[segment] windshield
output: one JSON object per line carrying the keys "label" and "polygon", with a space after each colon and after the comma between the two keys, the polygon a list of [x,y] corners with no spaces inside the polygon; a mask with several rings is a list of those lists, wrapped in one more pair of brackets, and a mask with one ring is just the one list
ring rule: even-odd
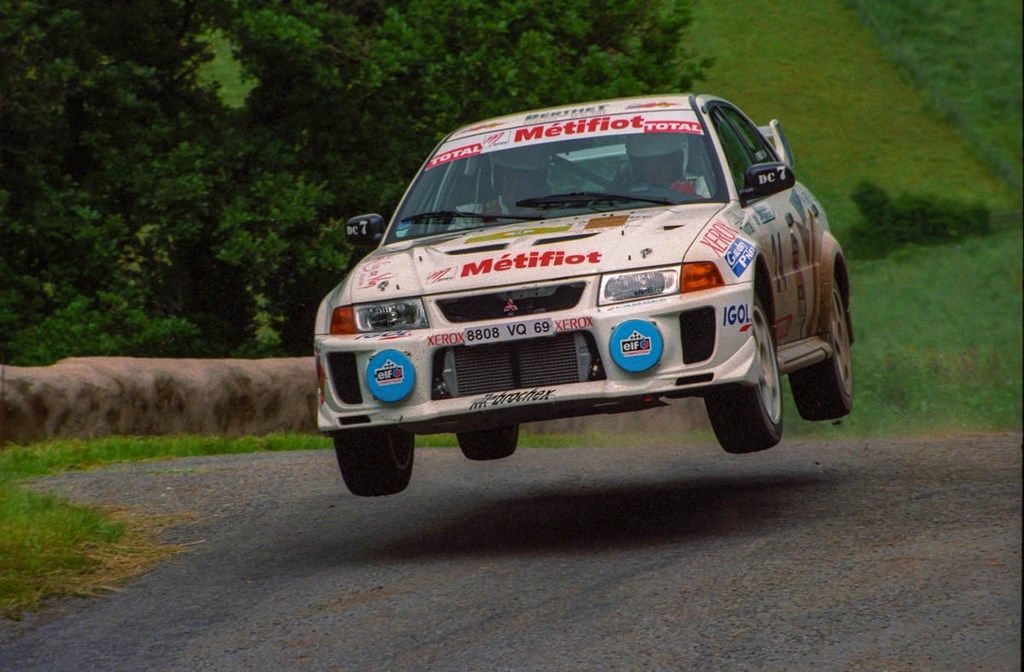
{"label": "windshield", "polygon": [[723,178],[710,142],[691,110],[673,112],[612,115],[569,120],[460,136],[441,145],[416,178],[390,226],[385,243],[504,224],[524,219],[532,220],[612,210],[729,200]]}

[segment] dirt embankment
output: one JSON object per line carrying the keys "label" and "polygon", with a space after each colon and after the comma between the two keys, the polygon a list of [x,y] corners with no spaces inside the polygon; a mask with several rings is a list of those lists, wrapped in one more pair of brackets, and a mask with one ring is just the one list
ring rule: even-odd
{"label": "dirt embankment", "polygon": [[0,441],[26,442],[67,437],[87,438],[109,435],[153,435],[196,434],[255,435],[273,432],[315,432],[315,382],[312,358],[291,358],[256,360],[153,359],[118,357],[69,358],[47,367],[2,367],[0,387]]}

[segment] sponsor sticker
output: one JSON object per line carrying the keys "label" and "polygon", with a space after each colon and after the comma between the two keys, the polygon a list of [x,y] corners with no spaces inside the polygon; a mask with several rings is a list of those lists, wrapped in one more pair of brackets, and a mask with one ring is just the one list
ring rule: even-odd
{"label": "sponsor sticker", "polygon": [[736,277],[740,277],[753,262],[756,250],[752,243],[737,237],[730,245],[724,254],[724,258]]}
{"label": "sponsor sticker", "polygon": [[750,316],[749,304],[733,304],[725,307],[723,311],[722,326],[730,326],[739,325],[739,331],[744,332],[749,330],[752,324]]}
{"label": "sponsor sticker", "polygon": [[694,121],[680,120],[657,120],[653,121],[646,121],[644,125],[644,133],[674,133],[703,134],[703,130],[699,123]]}
{"label": "sponsor sticker", "polygon": [[663,108],[674,107],[676,104],[669,102],[647,102],[645,103],[638,103],[627,106],[625,109],[629,110],[634,109],[642,109]]}
{"label": "sponsor sticker", "polygon": [[394,403],[404,399],[411,393],[415,379],[415,371],[411,361],[404,353],[392,349],[379,352],[368,361],[365,377],[368,388],[375,398],[386,403]]}
{"label": "sponsor sticker", "polygon": [[426,281],[428,284],[432,284],[448,280],[454,279],[455,272],[455,268],[451,267],[437,270],[428,274]]}
{"label": "sponsor sticker", "polygon": [[571,118],[591,116],[604,114],[607,107],[604,103],[600,105],[577,108],[573,108],[534,113],[527,115],[526,120],[554,118]]}
{"label": "sponsor sticker", "polygon": [[645,371],[656,365],[660,359],[663,348],[663,340],[659,330],[653,323],[642,320],[627,320],[613,330],[610,340],[610,350],[613,361],[621,368],[627,371],[637,373]]}
{"label": "sponsor sticker", "polygon": [[471,243],[502,240],[528,236],[541,235],[552,233],[560,233],[568,231],[572,228],[570,224],[565,225],[549,226],[537,226],[512,230],[467,238],[464,242]]}
{"label": "sponsor sticker", "polygon": [[590,328],[593,324],[592,318],[588,316],[574,317],[557,320],[554,321],[555,330],[559,332],[566,331],[577,331]]}
{"label": "sponsor sticker", "polygon": [[356,277],[356,286],[360,289],[366,289],[377,286],[381,283],[396,278],[397,274],[387,270],[393,260],[389,257],[385,257],[365,264],[361,267]]}
{"label": "sponsor sticker", "polygon": [[[545,143],[582,136],[646,133],[684,133],[702,135],[703,130],[694,112],[683,109],[639,108],[626,112],[611,114],[600,105],[586,108],[557,110],[530,115],[523,126],[508,128],[505,123],[483,124],[465,129],[438,150],[424,167],[428,170],[449,162],[504,149],[524,143]],[[474,135],[475,142],[468,142],[467,135]]]}
{"label": "sponsor sticker", "polygon": [[508,144],[510,140],[510,132],[506,130],[489,134],[485,136],[482,143],[484,147],[489,148],[499,147]]}
{"label": "sponsor sticker", "polygon": [[470,406],[470,410],[479,410],[492,407],[553,400],[555,389],[544,389],[534,388],[529,390],[491,393],[473,401]]}
{"label": "sponsor sticker", "polygon": [[776,340],[780,340],[787,337],[789,335],[794,318],[793,314],[787,314],[776,321],[775,325],[776,335]]}
{"label": "sponsor sticker", "polygon": [[553,267],[565,265],[599,264],[601,260],[601,252],[593,251],[583,254],[567,254],[562,250],[545,250],[544,252],[532,251],[528,253],[518,253],[513,257],[510,252],[496,257],[486,258],[476,262],[466,262],[461,268],[459,276],[464,278],[472,276],[489,274],[493,272],[502,272],[514,269]]}
{"label": "sponsor sticker", "polygon": [[764,202],[755,205],[753,209],[760,223],[763,224],[767,223],[775,219],[776,214],[771,204]]}
{"label": "sponsor sticker", "polygon": [[462,331],[456,332],[445,332],[437,334],[427,335],[427,346],[440,346],[463,345],[465,341]]}
{"label": "sponsor sticker", "polygon": [[730,244],[737,238],[736,232],[724,222],[719,220],[715,220],[700,240],[701,244],[705,245],[720,255],[725,253],[728,249]]}
{"label": "sponsor sticker", "polygon": [[501,127],[503,124],[499,122],[491,122],[477,125],[465,129],[465,132],[471,132],[484,130]]}
{"label": "sponsor sticker", "polygon": [[619,352],[622,357],[627,357],[646,356],[650,355],[652,348],[652,339],[645,335],[634,329],[627,337],[619,341]]}
{"label": "sponsor sticker", "polygon": [[428,170],[448,162],[477,155],[483,152],[483,145],[480,143],[474,143],[442,152],[435,155],[427,164],[425,168]]}
{"label": "sponsor sticker", "polygon": [[623,226],[630,217],[629,215],[615,215],[611,216],[596,217],[589,220],[583,228],[587,230],[607,228],[617,228]]}
{"label": "sponsor sticker", "polygon": [[366,333],[355,336],[354,340],[392,340],[413,335],[412,332],[407,330],[397,330],[395,331],[391,331],[375,333]]}

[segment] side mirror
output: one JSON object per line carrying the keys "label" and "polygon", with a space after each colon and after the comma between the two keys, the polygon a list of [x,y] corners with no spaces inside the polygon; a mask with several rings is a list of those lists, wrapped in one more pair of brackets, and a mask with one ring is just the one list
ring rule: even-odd
{"label": "side mirror", "polygon": [[743,207],[753,201],[785,190],[793,187],[796,181],[793,172],[785,163],[771,162],[750,165],[745,171],[743,188],[740,193],[740,202]]}
{"label": "side mirror", "polygon": [[353,246],[366,247],[377,247],[382,239],[386,226],[382,216],[374,213],[354,217],[348,220],[346,226],[346,238]]}

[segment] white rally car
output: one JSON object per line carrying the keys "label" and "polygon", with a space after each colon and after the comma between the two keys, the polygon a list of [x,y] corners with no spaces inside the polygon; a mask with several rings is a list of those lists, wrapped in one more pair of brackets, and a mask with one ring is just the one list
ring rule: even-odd
{"label": "white rally car", "polygon": [[379,214],[352,218],[346,227],[350,243],[376,248],[321,303],[315,325],[319,429],[333,437],[344,482],[355,495],[386,495],[404,490],[411,475],[415,433],[455,432],[464,455],[478,461],[508,456],[517,448],[518,423],[571,416],[639,410],[665,404],[664,399],[701,396],[720,444],[731,453],[766,449],[780,441],[783,423],[781,375],[788,373],[799,414],[814,421],[847,415],[852,403],[849,283],[844,256],[818,200],[794,178],[792,155],[777,120],[760,129],[728,101],[709,96],[666,95],[614,100],[526,112],[469,125],[447,136],[425,162],[387,225]]}

